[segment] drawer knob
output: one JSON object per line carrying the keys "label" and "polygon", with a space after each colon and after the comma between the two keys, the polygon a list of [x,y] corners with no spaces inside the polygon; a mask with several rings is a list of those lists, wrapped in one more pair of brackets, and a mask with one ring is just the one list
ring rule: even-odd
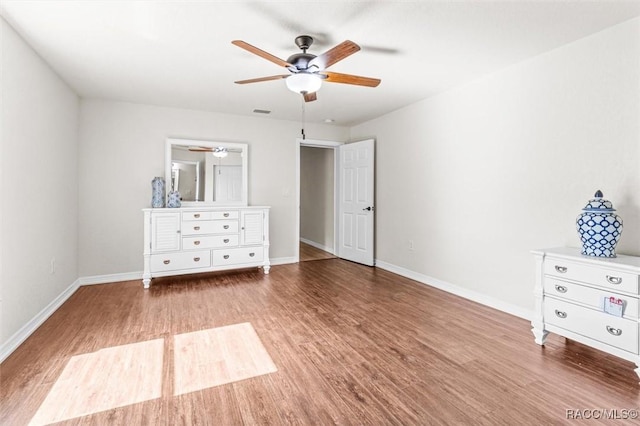
{"label": "drawer knob", "polygon": [[229,227],[229,225],[224,225],[223,227],[224,229],[228,229]]}
{"label": "drawer knob", "polygon": [[196,241],[194,241],[194,245],[199,245],[200,243],[200,241],[198,240]]}
{"label": "drawer knob", "polygon": [[194,229],[195,230],[197,231],[200,230],[200,226],[195,226]]}
{"label": "drawer knob", "polygon": [[194,218],[199,218],[200,216],[200,214],[194,214]]}
{"label": "drawer knob", "polygon": [[229,239],[224,239],[223,242],[225,243],[229,243]]}
{"label": "drawer knob", "polygon": [[555,289],[560,293],[566,293],[567,291],[567,287],[559,285],[555,285]]}
{"label": "drawer knob", "polygon": [[196,262],[199,262],[200,261],[200,257],[194,257],[194,259],[192,259]]}
{"label": "drawer knob", "polygon": [[228,259],[229,257],[229,255],[224,255],[223,257],[224,259]]}
{"label": "drawer knob", "polygon": [[251,257],[254,257],[256,255],[254,254],[256,253],[253,252],[249,253],[250,258]]}
{"label": "drawer knob", "polygon": [[567,313],[562,311],[556,310],[555,309],[555,313],[559,318],[563,318],[563,319],[567,317]]}
{"label": "drawer knob", "polygon": [[560,273],[566,273],[567,271],[567,267],[566,267],[555,265],[555,270]]}
{"label": "drawer knob", "polygon": [[614,328],[610,326],[607,325],[606,328],[609,333],[615,336],[619,336],[622,334],[622,330],[620,329]]}
{"label": "drawer knob", "polygon": [[618,277],[607,275],[606,278],[609,283],[617,285],[622,283],[622,277]]}
{"label": "drawer knob", "polygon": [[170,264],[170,260],[164,260],[163,262],[165,265]]}
{"label": "drawer knob", "polygon": [[229,217],[229,213],[225,213],[224,212],[223,217]]}

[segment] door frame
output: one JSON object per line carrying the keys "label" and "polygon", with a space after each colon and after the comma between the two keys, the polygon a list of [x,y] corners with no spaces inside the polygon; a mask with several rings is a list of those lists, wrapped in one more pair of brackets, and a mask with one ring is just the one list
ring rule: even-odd
{"label": "door frame", "polygon": [[333,190],[334,194],[334,237],[333,254],[337,256],[337,246],[339,234],[338,211],[338,206],[339,196],[338,192],[339,184],[339,165],[337,148],[346,143],[344,142],[325,140],[308,139],[296,138],[295,146],[296,150],[295,161],[296,159],[295,181],[296,211],[295,230],[296,242],[295,240],[294,262],[299,263],[300,227],[300,152],[302,146],[330,149],[334,150],[334,186]]}

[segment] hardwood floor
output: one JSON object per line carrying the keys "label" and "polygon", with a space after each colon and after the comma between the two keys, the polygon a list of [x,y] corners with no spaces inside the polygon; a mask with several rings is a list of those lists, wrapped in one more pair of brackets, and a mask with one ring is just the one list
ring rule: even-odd
{"label": "hardwood floor", "polygon": [[[72,359],[110,348],[147,342],[157,352],[156,340],[161,339],[162,359],[146,361],[160,364],[159,397],[70,419],[58,424],[137,425],[336,424],[533,424],[569,424],[566,410],[637,409],[640,404],[640,390],[633,364],[551,334],[544,349],[534,343],[528,322],[378,269],[365,267],[338,259],[273,267],[267,276],[256,270],[155,279],[147,292],[138,281],[82,287],[18,349],[0,365],[0,423],[4,425],[26,425],[32,420]],[[178,395],[175,378],[181,350],[175,336],[242,323],[250,323],[278,371]],[[123,382],[118,391],[126,395],[137,390]],[[633,420],[619,419],[614,424],[638,424]]]}
{"label": "hardwood floor", "polygon": [[300,262],[319,260],[331,259],[336,258],[336,256],[326,251],[317,248],[306,243],[300,242],[299,259]]}

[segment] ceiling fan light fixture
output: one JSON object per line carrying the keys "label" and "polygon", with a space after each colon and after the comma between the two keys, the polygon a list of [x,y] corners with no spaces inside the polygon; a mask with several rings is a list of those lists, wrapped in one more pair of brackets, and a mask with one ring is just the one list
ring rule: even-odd
{"label": "ceiling fan light fixture", "polygon": [[301,72],[293,74],[285,79],[286,84],[288,89],[296,93],[313,93],[319,90],[322,84],[322,80],[318,75],[310,73]]}
{"label": "ceiling fan light fixture", "polygon": [[212,153],[214,157],[221,158],[223,158],[227,156],[228,155],[228,151],[226,147],[218,146],[220,147],[216,147]]}

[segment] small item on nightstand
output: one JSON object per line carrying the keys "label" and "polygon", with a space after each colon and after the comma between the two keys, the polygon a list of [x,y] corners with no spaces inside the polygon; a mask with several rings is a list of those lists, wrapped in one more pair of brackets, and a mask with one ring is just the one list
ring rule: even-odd
{"label": "small item on nightstand", "polygon": [[180,192],[176,191],[170,191],[168,196],[167,207],[172,208],[177,208],[181,207],[181,199]]}
{"label": "small item on nightstand", "polygon": [[619,317],[623,317],[623,312],[624,304],[623,300],[612,296],[610,297],[604,297],[604,301],[603,310],[606,313]]}
{"label": "small item on nightstand", "polygon": [[152,208],[161,208],[165,206],[165,182],[164,178],[160,177],[154,177],[152,181]]}
{"label": "small item on nightstand", "polygon": [[583,213],[578,216],[576,221],[576,225],[582,244],[582,254],[590,256],[616,258],[615,247],[621,235],[623,227],[622,219],[613,212],[617,211],[613,208],[611,201],[603,199],[602,193],[599,189],[583,209]]}

